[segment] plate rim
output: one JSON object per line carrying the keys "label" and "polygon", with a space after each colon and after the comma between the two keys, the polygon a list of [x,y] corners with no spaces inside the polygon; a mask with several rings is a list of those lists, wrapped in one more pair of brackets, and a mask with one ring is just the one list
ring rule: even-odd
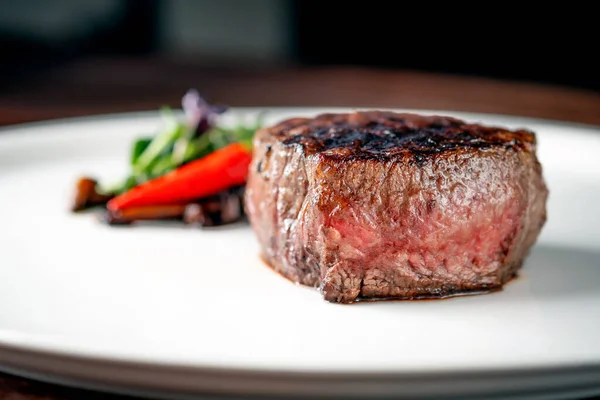
{"label": "plate rim", "polygon": [[[74,355],[32,353],[26,350],[6,348],[0,344],[0,359],[4,360],[0,370],[33,379],[80,388],[136,395],[186,397],[191,394],[242,395],[294,395],[321,396],[325,394],[339,396],[378,396],[407,394],[411,396],[434,395],[441,398],[449,394],[443,387],[453,384],[454,396],[464,394],[464,389],[472,385],[479,390],[478,395],[490,394],[490,386],[506,387],[506,382],[517,379],[519,383],[509,389],[507,394],[523,395],[548,390],[548,376],[553,377],[554,392],[558,392],[560,387],[568,393],[584,390],[593,395],[600,394],[600,364],[537,368],[528,368],[495,370],[391,373],[365,372],[345,373],[248,370],[233,368],[191,367],[108,360],[94,360]],[[561,379],[570,383],[557,384]]]}

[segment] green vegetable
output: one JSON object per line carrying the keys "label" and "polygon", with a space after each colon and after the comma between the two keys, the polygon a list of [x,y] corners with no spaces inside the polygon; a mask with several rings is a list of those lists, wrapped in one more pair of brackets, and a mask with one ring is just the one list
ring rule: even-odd
{"label": "green vegetable", "polygon": [[185,152],[184,158],[184,162],[186,163],[202,157],[210,153],[214,149],[210,141],[210,135],[205,134],[196,139],[192,140],[188,145]]}
{"label": "green vegetable", "polygon": [[132,174],[139,180],[144,174],[148,174],[159,160],[174,144],[176,140],[185,130],[185,126],[177,121],[169,108],[163,108],[163,119],[166,125],[165,129],[156,136],[153,139],[132,165]]}
{"label": "green vegetable", "polygon": [[207,134],[212,145],[214,150],[216,150],[224,147],[236,140],[233,136],[232,131],[221,128],[216,127],[207,132]]}
{"label": "green vegetable", "polygon": [[183,131],[179,138],[175,141],[172,152],[170,156],[171,163],[174,165],[181,165],[185,160],[185,156],[188,149],[191,145],[191,141],[194,135],[194,129],[190,127],[186,127]]}
{"label": "green vegetable", "polygon": [[132,148],[130,160],[131,165],[135,164],[137,161],[140,155],[145,151],[148,146],[152,141],[152,138],[146,137],[139,139],[135,141],[133,146]]}
{"label": "green vegetable", "polygon": [[176,169],[185,164],[205,156],[232,143],[239,142],[251,148],[254,134],[263,124],[264,114],[260,114],[253,124],[247,124],[239,120],[233,129],[220,126],[203,125],[202,129],[187,120],[179,120],[168,107],[163,107],[161,111],[163,126],[154,137],[141,137],[132,144],[129,161],[130,173],[122,180],[109,186],[100,186],[98,189],[100,193],[119,195],[148,180],[156,178]]}

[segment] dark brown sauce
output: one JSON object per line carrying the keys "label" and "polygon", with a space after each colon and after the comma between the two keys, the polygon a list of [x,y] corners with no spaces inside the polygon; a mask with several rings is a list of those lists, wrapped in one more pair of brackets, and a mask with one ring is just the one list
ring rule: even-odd
{"label": "dark brown sauce", "polygon": [[395,301],[399,302],[416,301],[434,301],[449,300],[461,297],[487,295],[502,292],[507,284],[516,281],[523,277],[518,274],[515,274],[509,278],[503,285],[480,289],[466,290],[459,290],[452,292],[439,295],[431,294],[426,294],[418,296],[410,297],[370,298],[363,298],[359,297],[351,303],[340,303],[343,304],[355,304],[362,303],[360,304],[379,302],[383,301],[388,302]]}
{"label": "dark brown sauce", "polygon": [[[524,278],[523,273],[514,273],[503,285],[486,288],[468,290],[459,290],[442,294],[425,294],[416,296],[404,297],[357,297],[354,301],[343,303],[332,303],[343,305],[363,304],[383,302],[397,302],[434,301],[449,300],[461,297],[487,295],[502,292],[505,286],[509,284]],[[313,289],[318,293],[318,288],[308,286],[293,280],[273,267],[267,260],[263,253],[259,253],[259,258],[263,264],[283,278],[294,285]]]}
{"label": "dark brown sauce", "polygon": [[405,302],[437,301],[454,299],[460,297],[476,296],[489,294],[503,291],[503,286],[498,286],[485,289],[469,290],[460,290],[453,292],[439,295],[435,294],[426,294],[410,297],[396,297],[382,298],[372,297],[364,298],[359,296],[356,300],[347,304],[382,302],[382,301],[389,302],[394,301]]}

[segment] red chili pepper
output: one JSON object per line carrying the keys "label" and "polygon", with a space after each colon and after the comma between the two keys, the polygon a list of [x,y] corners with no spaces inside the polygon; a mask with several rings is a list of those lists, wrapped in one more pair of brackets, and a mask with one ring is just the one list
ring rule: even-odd
{"label": "red chili pepper", "polygon": [[176,204],[209,196],[217,193],[230,187],[245,184],[250,163],[252,159],[251,153],[241,143],[233,143],[208,155],[184,165],[179,168],[164,175],[141,184],[107,202],[107,208],[112,211],[122,210],[129,207],[156,205]]}

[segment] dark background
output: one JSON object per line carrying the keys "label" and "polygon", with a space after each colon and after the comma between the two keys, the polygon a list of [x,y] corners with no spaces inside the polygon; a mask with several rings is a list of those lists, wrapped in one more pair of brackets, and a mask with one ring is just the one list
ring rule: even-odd
{"label": "dark background", "polygon": [[256,68],[285,65],[314,66],[345,65],[441,72],[562,85],[600,92],[599,63],[596,54],[600,37],[593,10],[562,3],[557,7],[501,3],[473,3],[474,7],[459,9],[456,5],[440,7],[432,4],[374,0],[353,3],[345,1],[286,0],[94,0],[2,0],[0,6],[0,93],[17,90],[24,85],[46,79],[50,71],[88,57],[158,57],[211,65]]}

